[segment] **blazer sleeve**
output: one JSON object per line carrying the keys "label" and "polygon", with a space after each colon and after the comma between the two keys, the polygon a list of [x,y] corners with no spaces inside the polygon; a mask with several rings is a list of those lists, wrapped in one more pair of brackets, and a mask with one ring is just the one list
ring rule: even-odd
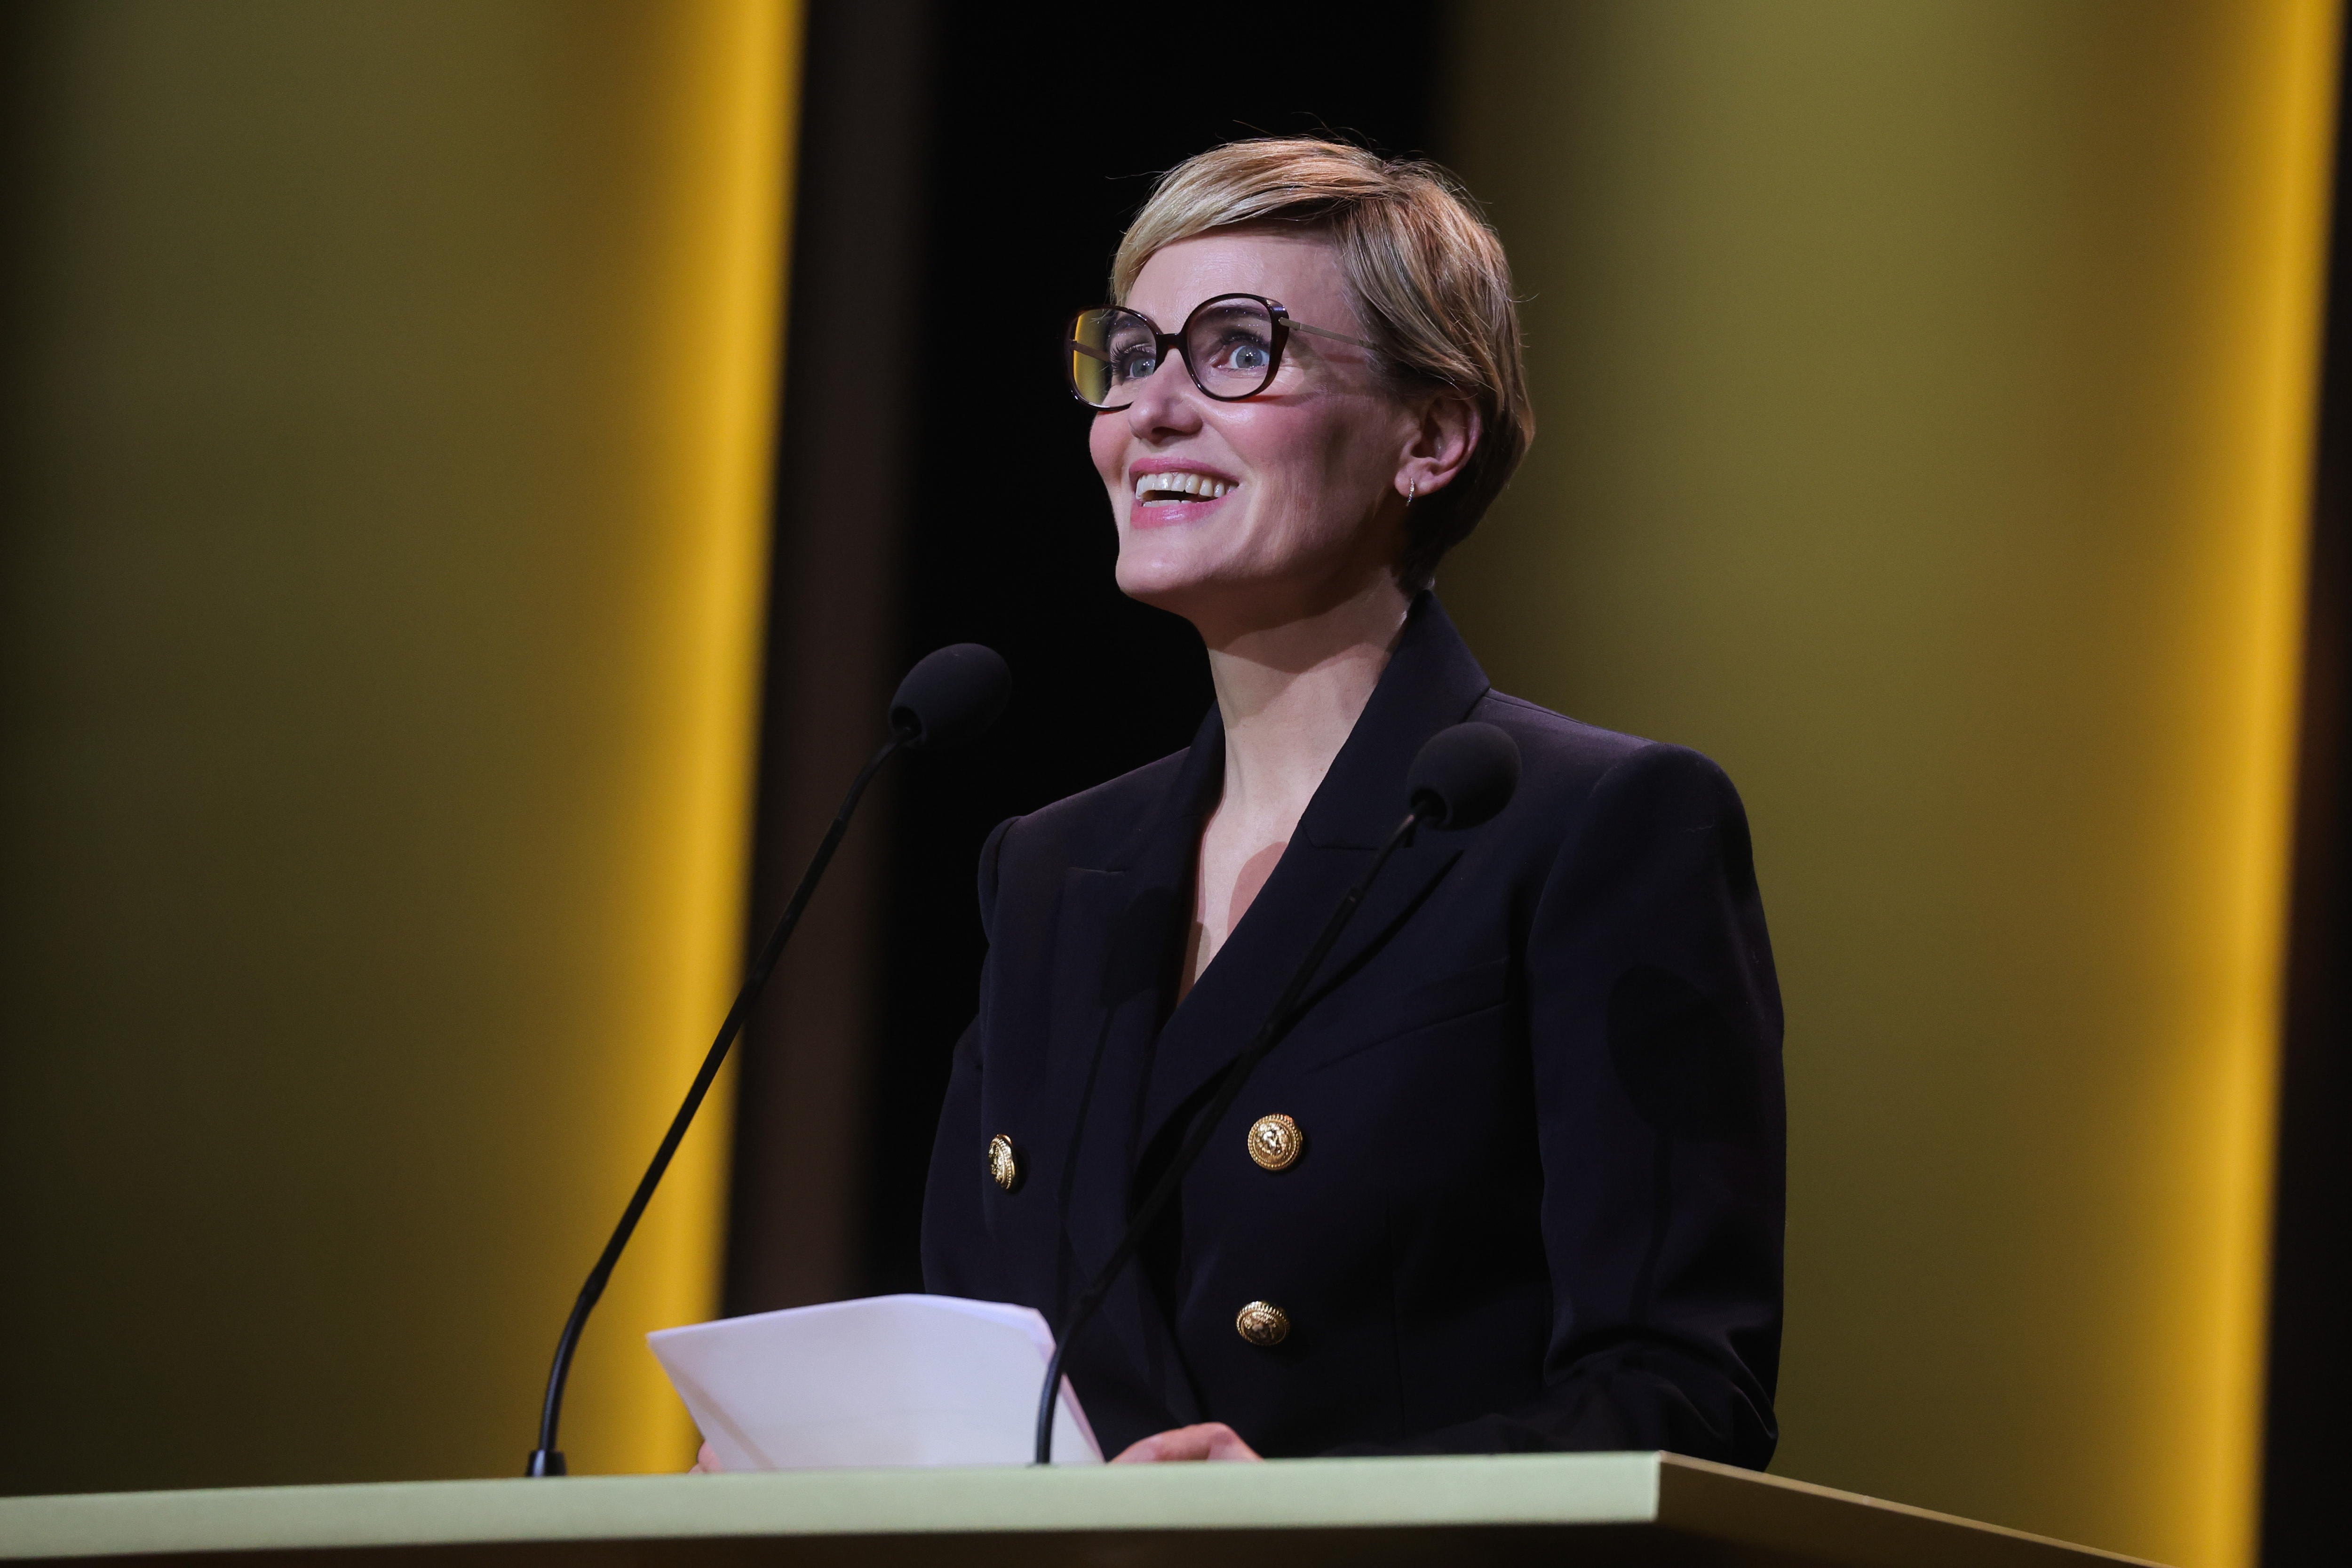
{"label": "blazer sleeve", "polygon": [[1366,1452],[1662,1449],[1761,1468],[1778,1441],[1772,1405],[1780,1333],[1785,1142],[1780,1005],[1742,807],[1727,776],[1703,755],[1654,744],[1622,759],[1600,779],[1547,879],[1528,926],[1524,974],[1543,1180],[1540,1226],[1553,1293],[1544,1393],[1529,1404]]}
{"label": "blazer sleeve", "polygon": [[[995,1269],[982,1210],[985,1138],[981,1131],[982,1071],[982,1021],[976,1016],[954,1047],[948,1087],[927,1177],[920,1248],[925,1289],[931,1293],[992,1300],[1011,1300]],[[980,855],[979,898],[983,933],[992,936],[1003,843],[1016,819],[1006,819],[991,833]],[[989,987],[984,962],[981,992],[984,1005]]]}

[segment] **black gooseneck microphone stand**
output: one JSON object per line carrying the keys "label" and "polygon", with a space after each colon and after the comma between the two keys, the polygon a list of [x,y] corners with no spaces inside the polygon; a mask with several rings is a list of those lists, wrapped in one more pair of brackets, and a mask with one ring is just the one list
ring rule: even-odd
{"label": "black gooseneck microphone stand", "polygon": [[845,833],[864,793],[879,770],[899,751],[961,744],[992,725],[1010,699],[1010,677],[1000,657],[977,644],[939,649],[919,663],[899,687],[890,711],[891,736],[860,769],[791,899],[754,961],[676,1115],[573,1303],[560,1336],[545,1389],[537,1446],[529,1456],[526,1477],[559,1477],[566,1474],[565,1458],[556,1444],[562,1402],[579,1337],[652,1196]]}
{"label": "black gooseneck microphone stand", "polygon": [[1369,868],[1340,901],[1248,1046],[1228,1067],[1208,1108],[1196,1117],[1179,1152],[1130,1219],[1118,1246],[1073,1306],[1056,1337],[1037,1403],[1033,1464],[1051,1464],[1053,1422],[1066,1350],[1087,1325],[1236,1099],[1255,1067],[1298,1019],[1299,999],[1395,850],[1410,843],[1423,824],[1454,830],[1479,826],[1503,808],[1517,787],[1519,761],[1516,743],[1499,727],[1475,721],[1454,726],[1434,735],[1416,758],[1407,787],[1412,807],[1382,846]]}
{"label": "black gooseneck microphone stand", "polygon": [[578,1338],[643,1214],[823,875],[845,834],[849,820],[872,778],[904,742],[895,732],[861,769],[782,913],[759,953],[688,1092],[614,1230],[578,1293],[561,1334],[544,1394],[537,1447],[529,1457],[527,1477],[565,1475],[565,1458],[556,1445],[562,1402]]}

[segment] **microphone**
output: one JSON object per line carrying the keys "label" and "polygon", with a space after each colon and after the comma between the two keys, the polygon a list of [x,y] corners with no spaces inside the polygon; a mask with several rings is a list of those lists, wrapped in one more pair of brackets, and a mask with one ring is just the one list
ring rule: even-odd
{"label": "microphone", "polygon": [[529,1457],[526,1477],[563,1476],[567,1466],[556,1440],[562,1401],[578,1339],[630,1237],[845,834],[864,792],[883,765],[899,751],[941,750],[962,744],[982,735],[1000,718],[1011,699],[1011,674],[1003,658],[983,645],[960,644],[938,649],[917,663],[898,686],[888,710],[889,737],[861,768],[784,910],[761,947],[694,1080],[607,1243],[583,1283],[562,1329],[546,1385],[537,1447]]}
{"label": "microphone", "polygon": [[1033,1463],[1050,1465],[1054,1411],[1066,1350],[1097,1310],[1235,1100],[1256,1066],[1303,1014],[1298,1000],[1395,850],[1412,842],[1420,826],[1459,832],[1483,825],[1505,808],[1515,792],[1521,770],[1518,749],[1507,731],[1489,723],[1470,721],[1439,731],[1423,745],[1409,769],[1406,794],[1411,809],[1378,852],[1370,867],[1342,899],[1247,1047],[1230,1064],[1207,1108],[1197,1117],[1179,1152],[1130,1220],[1113,1253],[1074,1305],[1056,1338],[1038,1403]]}

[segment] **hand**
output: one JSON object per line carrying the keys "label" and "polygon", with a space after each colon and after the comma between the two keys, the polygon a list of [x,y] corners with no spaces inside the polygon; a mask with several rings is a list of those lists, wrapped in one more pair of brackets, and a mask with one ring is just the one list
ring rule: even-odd
{"label": "hand", "polygon": [[705,1441],[700,1446],[696,1463],[688,1473],[723,1473],[723,1468],[716,1458],[709,1442]]}
{"label": "hand", "polygon": [[1205,1423],[1169,1430],[1140,1439],[1118,1455],[1112,1463],[1193,1462],[1258,1462],[1261,1458],[1227,1424]]}

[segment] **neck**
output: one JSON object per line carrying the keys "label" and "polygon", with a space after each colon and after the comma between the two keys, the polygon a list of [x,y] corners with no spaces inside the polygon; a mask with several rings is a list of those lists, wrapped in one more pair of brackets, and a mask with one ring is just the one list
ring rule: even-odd
{"label": "neck", "polygon": [[1360,717],[1394,647],[1411,601],[1384,571],[1360,592],[1305,617],[1276,626],[1235,632],[1208,645],[1210,668],[1225,734],[1224,791],[1220,809],[1254,816],[1265,813],[1297,821]]}

